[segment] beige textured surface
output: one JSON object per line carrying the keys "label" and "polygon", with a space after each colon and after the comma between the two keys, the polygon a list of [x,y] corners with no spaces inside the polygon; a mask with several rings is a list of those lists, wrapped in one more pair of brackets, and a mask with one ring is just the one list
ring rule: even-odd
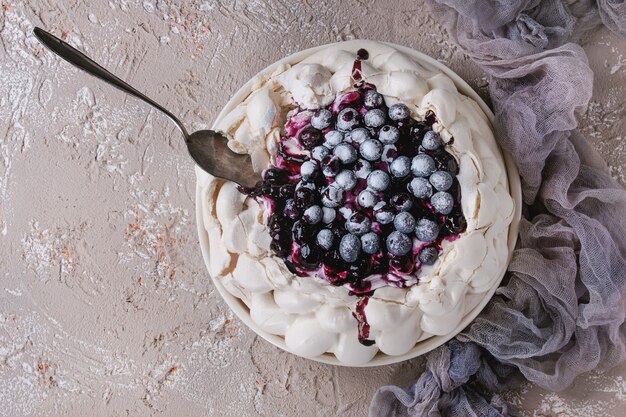
{"label": "beige textured surface", "polygon": [[[43,50],[31,34],[33,25],[42,25],[85,51],[95,59],[178,114],[193,129],[208,126],[230,94],[258,70],[285,55],[310,46],[356,37],[396,42],[421,50],[449,65],[484,95],[486,82],[480,72],[453,47],[419,1],[379,2],[234,1],[70,0],[2,1],[0,22],[0,416],[156,415],[187,416],[364,416],[374,389],[385,383],[407,384],[416,377],[423,363],[418,359],[394,366],[357,370],[320,365],[282,352],[258,338],[236,320],[214,290],[204,269],[195,232],[193,163],[187,158],[180,136],[166,119],[134,100],[78,71]],[[597,77],[592,105],[582,118],[584,130],[610,163],[613,174],[625,184],[626,138],[626,43],[602,29],[584,41]],[[527,386],[506,396],[521,407],[527,416],[621,416],[626,405],[626,365],[606,374],[583,376],[568,392],[552,394]]]}

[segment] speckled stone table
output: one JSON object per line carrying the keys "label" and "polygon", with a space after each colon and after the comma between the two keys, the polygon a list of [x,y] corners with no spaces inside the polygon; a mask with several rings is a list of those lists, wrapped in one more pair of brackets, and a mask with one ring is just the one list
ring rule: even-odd
{"label": "speckled stone table", "polygon": [[[350,369],[323,365],[284,353],[255,336],[235,318],[214,289],[205,270],[196,238],[194,211],[195,170],[178,132],[166,119],[135,100],[87,76],[43,50],[31,33],[35,24],[53,31],[174,111],[193,129],[207,127],[231,93],[259,70],[283,56],[308,47],[351,38],[368,38],[399,43],[425,52],[447,64],[485,96],[486,84],[483,74],[453,46],[420,1],[282,1],[2,0],[0,19],[0,417],[37,416],[296,416],[365,416],[373,390],[384,383],[409,384],[424,366],[420,358],[397,365],[370,369]],[[626,43],[602,29],[583,40],[596,76],[595,93],[587,111],[580,116],[584,132],[607,159],[614,176],[626,184]],[[584,375],[565,393],[548,393],[529,385],[505,395],[528,416],[622,416],[626,405],[626,365],[607,373]]]}

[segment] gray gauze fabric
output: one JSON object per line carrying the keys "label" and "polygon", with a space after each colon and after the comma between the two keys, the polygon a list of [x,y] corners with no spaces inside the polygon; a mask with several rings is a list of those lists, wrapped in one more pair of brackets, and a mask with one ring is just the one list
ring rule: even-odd
{"label": "gray gauze fabric", "polygon": [[381,387],[375,395],[370,408],[370,416],[510,416],[516,413],[495,393],[516,385],[523,377],[546,389],[559,390],[568,386],[577,375],[595,369],[606,369],[624,360],[626,353],[626,191],[610,177],[602,160],[575,130],[577,123],[576,114],[585,108],[591,98],[593,76],[582,48],[573,42],[600,22],[619,35],[626,36],[626,4],[623,0],[575,1],[549,0],[429,0],[430,9],[459,47],[486,72],[501,145],[513,156],[522,176],[524,208],[519,240],[503,284],[478,318],[455,339],[427,355],[427,370],[409,390],[391,386]]}

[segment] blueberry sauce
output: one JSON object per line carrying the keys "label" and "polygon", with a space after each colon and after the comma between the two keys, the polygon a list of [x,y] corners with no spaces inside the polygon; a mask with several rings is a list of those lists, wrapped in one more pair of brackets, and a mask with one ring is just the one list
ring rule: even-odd
{"label": "blueberry sauce", "polygon": [[369,301],[369,296],[364,296],[357,301],[355,312],[352,313],[357,321],[358,325],[358,339],[361,344],[367,346],[374,345],[375,341],[369,339],[370,331],[370,326],[367,320],[365,312],[365,308]]}
{"label": "blueberry sauce", "polygon": [[266,170],[255,188],[241,191],[263,200],[270,213],[268,225],[272,240],[271,250],[284,261],[289,270],[299,276],[306,277],[314,275],[336,286],[346,286],[352,295],[360,297],[354,314],[359,326],[359,341],[365,345],[371,345],[365,311],[369,296],[379,287],[387,285],[406,288],[417,283],[421,266],[433,264],[441,253],[443,240],[456,240],[465,230],[467,224],[461,209],[461,191],[457,178],[459,162],[445,149],[453,140],[444,143],[432,127],[438,121],[434,111],[428,111],[423,121],[412,118],[408,107],[400,102],[388,107],[374,85],[362,81],[361,60],[369,59],[367,51],[363,49],[358,52],[353,68],[354,89],[337,97],[327,108],[315,110],[294,109],[288,117],[274,165]]}
{"label": "blueberry sauce", "polygon": [[361,61],[369,59],[369,52],[365,49],[359,49],[357,52],[357,56],[354,62],[352,72],[352,78],[357,82],[361,81],[363,77],[362,74],[362,65]]}

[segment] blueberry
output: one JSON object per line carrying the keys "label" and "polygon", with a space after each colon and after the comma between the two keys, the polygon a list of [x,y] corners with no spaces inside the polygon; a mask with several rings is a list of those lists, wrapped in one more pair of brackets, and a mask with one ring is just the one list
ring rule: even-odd
{"label": "blueberry", "polygon": [[413,207],[413,198],[407,193],[402,192],[396,194],[391,197],[390,202],[391,205],[398,213],[408,211]]}
{"label": "blueberry", "polygon": [[341,163],[348,164],[354,162],[357,158],[357,152],[355,148],[349,144],[345,143],[338,144],[333,150],[333,154],[340,159]]}
{"label": "blueberry", "polygon": [[374,206],[374,215],[377,221],[382,224],[388,224],[394,221],[395,213],[391,205],[383,202],[380,202]]}
{"label": "blueberry", "polygon": [[357,212],[351,215],[346,222],[345,225],[347,231],[358,236],[362,235],[366,233],[370,230],[371,226],[371,220],[367,217],[361,213]]}
{"label": "blueberry", "polygon": [[380,129],[379,134],[379,140],[384,144],[393,144],[397,142],[400,137],[400,133],[398,128],[394,126],[389,125],[385,125]]}
{"label": "blueberry", "polygon": [[376,108],[382,106],[384,100],[382,95],[374,90],[366,90],[363,98],[364,106],[369,109]]}
{"label": "blueberry", "polygon": [[279,186],[278,197],[279,199],[284,200],[285,200],[293,196],[295,189],[294,185],[292,184],[284,184],[286,185]]}
{"label": "blueberry", "polygon": [[397,149],[395,145],[384,145],[382,152],[381,159],[382,162],[390,163],[391,162],[396,158],[398,153]]}
{"label": "blueberry", "polygon": [[[414,231],[416,223],[415,219],[410,213],[406,212],[399,212],[394,219],[394,227],[399,231],[406,234],[412,233]],[[306,216],[306,211],[305,214]]]}
{"label": "blueberry", "polygon": [[291,248],[291,242],[284,241],[280,240],[273,240],[270,245],[270,249],[278,256],[283,258],[288,256],[290,252]]}
{"label": "blueberry", "polygon": [[306,127],[300,132],[299,136],[299,140],[303,147],[309,150],[313,149],[316,146],[321,144],[322,140],[322,135],[320,131],[312,127]]}
{"label": "blueberry", "polygon": [[378,198],[376,194],[368,189],[364,189],[358,194],[357,198],[357,202],[361,207],[366,208],[370,208],[374,206],[378,202]]}
{"label": "blueberry", "polygon": [[332,114],[330,110],[324,109],[318,109],[315,113],[311,119],[310,122],[313,127],[317,129],[322,130],[330,126],[332,119]]}
{"label": "blueberry", "polygon": [[283,231],[283,227],[284,219],[280,218],[281,217],[277,214],[279,213],[273,213],[275,214],[271,216],[268,227],[270,232],[270,236],[274,239],[278,239],[282,233]]}
{"label": "blueberry", "polygon": [[295,190],[297,190],[301,188],[310,188],[308,189],[314,190],[316,189],[316,185],[312,182],[307,182],[306,180],[302,180],[297,183],[295,187]]}
{"label": "blueberry", "polygon": [[309,207],[305,210],[303,214],[303,218],[307,223],[311,224],[315,224],[319,223],[322,219],[322,215],[323,215],[321,206],[315,205],[314,205]]}
{"label": "blueberry", "polygon": [[308,244],[303,244],[300,249],[300,255],[298,260],[302,266],[303,266],[307,269],[313,269],[317,268],[322,257],[320,252]]}
{"label": "blueberry", "polygon": [[372,166],[370,162],[364,159],[361,159],[357,160],[354,166],[354,170],[357,177],[357,178],[364,179],[370,174],[372,170]]}
{"label": "blueberry", "polygon": [[359,150],[363,158],[369,161],[375,161],[379,159],[382,154],[382,150],[383,146],[381,142],[375,139],[369,139],[362,143]]}
{"label": "blueberry", "polygon": [[435,263],[438,258],[438,252],[436,248],[431,246],[429,246],[424,248],[419,252],[418,257],[419,260],[422,264],[427,265],[431,265]]}
{"label": "blueberry", "polygon": [[451,194],[443,191],[441,191],[436,193],[432,196],[430,200],[431,204],[436,211],[444,215],[449,214],[452,210],[454,206],[454,200]]}
{"label": "blueberry", "polygon": [[369,131],[365,128],[360,127],[355,129],[350,132],[350,137],[352,141],[357,143],[360,144],[367,140],[371,138]]}
{"label": "blueberry", "polygon": [[369,256],[364,257],[360,257],[356,262],[349,264],[347,268],[348,275],[347,273],[348,279],[355,281],[356,287],[364,288],[369,284],[365,283],[362,283],[361,279],[369,276],[372,272],[372,263]]}
{"label": "blueberry", "polygon": [[426,132],[422,140],[422,144],[421,146],[425,149],[430,151],[434,151],[440,148],[442,144],[442,142],[439,134],[431,130]]}
{"label": "blueberry", "polygon": [[292,229],[292,237],[293,241],[300,245],[307,243],[310,237],[310,226],[303,221],[299,220],[293,224]]}
{"label": "blueberry", "polygon": [[340,187],[345,190],[351,190],[355,187],[357,183],[357,179],[355,173],[351,170],[345,169],[335,176],[335,183]]}
{"label": "blueberry", "polygon": [[334,208],[340,206],[342,202],[343,198],[343,190],[336,186],[331,184],[322,190],[322,203],[325,207]]}
{"label": "blueberry", "polygon": [[391,120],[397,121],[404,120],[410,116],[410,112],[409,108],[405,105],[401,103],[396,103],[389,107],[389,116]]}
{"label": "blueberry", "polygon": [[363,118],[365,125],[369,127],[378,127],[382,126],[385,122],[385,114],[383,110],[379,109],[373,109],[366,112]]}
{"label": "blueberry", "polygon": [[334,177],[340,170],[341,166],[341,162],[339,158],[335,156],[327,155],[322,161],[322,172],[324,176],[329,177]]}
{"label": "blueberry", "polygon": [[359,115],[358,111],[352,108],[345,108],[338,113],[336,125],[339,130],[346,131],[350,130],[358,125],[359,121]]}
{"label": "blueberry", "polygon": [[415,229],[415,234],[418,239],[423,242],[431,242],[435,240],[439,235],[440,227],[437,222],[426,218],[421,218],[417,223]]}
{"label": "blueberry", "polygon": [[287,171],[276,168],[270,168],[265,171],[263,175],[263,179],[267,182],[272,185],[279,185],[287,183],[289,180],[289,175]]}
{"label": "blueberry", "polygon": [[332,231],[328,229],[323,229],[318,232],[316,240],[318,245],[322,248],[326,250],[330,250],[334,242],[335,237]]}
{"label": "blueberry", "polygon": [[405,234],[398,231],[393,231],[395,232],[390,233],[386,240],[387,250],[393,255],[398,256],[402,256],[408,253],[412,248],[412,241],[410,237]]}
{"label": "blueberry", "polygon": [[294,193],[294,199],[296,206],[300,209],[304,209],[315,203],[318,197],[316,191],[305,187],[297,189]]}
{"label": "blueberry", "polygon": [[445,191],[449,189],[453,183],[453,179],[449,172],[443,171],[435,171],[429,178],[430,183],[439,191]]}
{"label": "blueberry", "polygon": [[390,173],[395,177],[401,178],[407,176],[411,171],[411,160],[406,156],[400,156],[393,160],[390,165],[389,168]]}
{"label": "blueberry", "polygon": [[363,252],[369,254],[373,254],[379,251],[380,247],[380,241],[379,236],[373,232],[369,232],[361,236],[361,243]]}
{"label": "blueberry", "polygon": [[433,193],[432,186],[425,178],[418,177],[411,180],[411,182],[407,186],[408,191],[412,193],[416,198],[425,199],[430,197]]}
{"label": "blueberry", "polygon": [[353,262],[357,260],[361,249],[361,240],[356,235],[352,234],[345,234],[341,239],[339,246],[339,252],[341,257],[347,262]]}
{"label": "blueberry", "polygon": [[386,190],[389,186],[390,182],[390,178],[388,174],[384,171],[380,170],[375,170],[370,173],[367,178],[367,184],[370,189],[377,191],[382,191]]}
{"label": "blueberry", "polygon": [[311,150],[311,158],[316,161],[321,162],[330,152],[329,148],[328,148],[324,146],[317,146]]}
{"label": "blueberry", "polygon": [[435,161],[437,170],[447,171],[454,176],[458,174],[458,166],[456,161],[453,156],[446,152],[440,152],[434,157]]}
{"label": "blueberry", "polygon": [[335,130],[331,130],[324,135],[324,140],[325,138],[323,145],[324,146],[330,149],[334,148],[336,146],[342,142],[343,142],[344,138],[344,134],[342,132]]}
{"label": "blueberry", "polygon": [[288,199],[285,204],[284,211],[285,215],[291,219],[295,219],[299,218],[302,213],[300,209],[297,206],[294,200],[295,199]]}
{"label": "blueberry", "polygon": [[455,210],[450,214],[446,216],[445,223],[445,228],[448,233],[454,235],[459,234],[466,230],[467,224],[466,220],[461,211]]}
{"label": "blueberry", "polygon": [[345,206],[338,208],[338,210],[341,215],[344,219],[348,219],[354,212],[354,210],[350,207],[352,206]]}
{"label": "blueberry", "polygon": [[322,207],[322,210],[323,214],[322,219],[323,223],[327,224],[332,222],[336,217],[336,211],[332,208],[326,207]]}
{"label": "blueberry", "polygon": [[431,156],[424,154],[419,154],[414,157],[411,162],[411,170],[413,174],[417,177],[429,177],[436,169],[435,162]]}
{"label": "blueberry", "polygon": [[458,173],[458,165],[456,161],[453,157],[450,157],[448,161],[447,162],[445,169],[450,173],[453,175],[459,174]]}
{"label": "blueberry", "polygon": [[318,171],[318,167],[316,163],[314,161],[308,160],[310,161],[305,161],[300,167],[300,173],[303,180],[308,181],[312,181],[315,177]]}

